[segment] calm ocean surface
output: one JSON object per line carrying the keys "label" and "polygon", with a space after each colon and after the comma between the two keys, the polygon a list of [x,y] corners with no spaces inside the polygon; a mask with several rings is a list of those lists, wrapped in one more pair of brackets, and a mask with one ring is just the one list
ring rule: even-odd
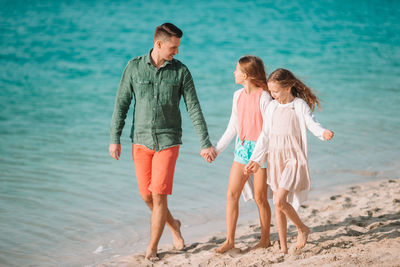
{"label": "calm ocean surface", "polygon": [[[318,92],[324,109],[315,113],[325,127],[335,131],[333,142],[324,143],[309,135],[309,159],[313,192],[329,192],[333,186],[385,178],[400,177],[400,67],[400,2],[396,1],[265,1],[208,1],[187,4],[177,1],[2,1],[0,11],[0,266],[80,266],[96,264],[114,256],[142,251],[146,246],[150,213],[139,197],[131,156],[129,133],[132,118],[130,113],[122,137],[123,152],[121,160],[115,161],[108,155],[109,129],[116,90],[124,67],[130,58],[147,53],[152,46],[152,37],[155,26],[167,21],[177,24],[184,33],[178,58],[191,69],[213,142],[217,141],[224,131],[229,119],[233,92],[239,88],[234,82],[233,72],[238,58],[245,54],[258,55],[264,60],[268,73],[279,66],[290,69]],[[199,142],[182,102],[184,136],[176,171],[173,197],[169,199],[170,211],[184,223],[183,233],[190,242],[224,229],[225,195],[233,150],[233,144],[210,166],[199,155]],[[243,214],[253,214],[243,220],[256,220],[255,204],[241,202]],[[170,238],[167,233],[160,244],[169,244]]]}

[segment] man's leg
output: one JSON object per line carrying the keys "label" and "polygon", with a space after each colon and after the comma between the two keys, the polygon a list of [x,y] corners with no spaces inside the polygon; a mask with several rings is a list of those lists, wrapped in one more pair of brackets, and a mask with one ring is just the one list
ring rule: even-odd
{"label": "man's leg", "polygon": [[[155,210],[157,202],[157,200],[153,198],[158,195],[164,195],[166,196],[172,194],[173,180],[176,162],[179,154],[179,146],[173,146],[175,147],[168,148],[155,153],[152,163],[152,178],[151,183],[149,189],[152,193],[153,199],[153,213],[159,212]],[[179,220],[175,220],[171,214],[168,209],[167,201],[165,198],[165,204],[164,202],[160,204],[165,205],[166,211],[166,221],[170,228],[173,237],[174,243],[175,248],[180,250],[184,248],[184,241],[181,234],[180,229],[181,224]],[[154,221],[157,223],[162,223],[162,221]],[[164,226],[158,225],[159,229]],[[154,240],[157,241],[156,237]],[[158,218],[156,214],[156,218]]]}
{"label": "man's leg", "polygon": [[[133,157],[135,164],[136,174],[138,182],[139,190],[141,196],[144,201],[151,211],[153,211],[154,203],[152,193],[149,189],[152,179],[153,173],[152,166],[154,157],[156,162],[159,161],[159,151],[156,155],[156,152],[143,146],[139,145],[133,145]],[[184,248],[184,241],[181,235],[180,228],[181,224],[179,220],[175,220],[172,216],[170,212],[167,207],[167,213],[166,222],[171,231],[173,237],[174,243],[175,248],[180,250]],[[172,155],[173,163],[175,167],[176,160],[179,149],[179,147],[177,147]],[[155,172],[156,176],[158,172],[156,168]],[[170,153],[162,153],[165,154],[172,154]],[[156,165],[163,165],[161,164],[156,164]]]}
{"label": "man's leg", "polygon": [[[166,223],[170,230],[173,238],[174,248],[178,250],[182,250],[184,247],[184,239],[183,239],[180,231],[181,223],[179,220],[173,218],[173,217],[168,208],[167,209],[167,214]],[[147,196],[142,196],[142,198],[145,202],[151,211],[153,211],[153,199],[152,195],[145,195]]]}
{"label": "man's leg", "polygon": [[157,251],[158,243],[161,237],[166,221],[168,211],[167,204],[167,195],[163,194],[164,195],[158,194],[152,194],[153,204],[153,208],[151,218],[151,230],[150,243],[147,249],[146,254],[146,259],[151,259],[157,257]]}

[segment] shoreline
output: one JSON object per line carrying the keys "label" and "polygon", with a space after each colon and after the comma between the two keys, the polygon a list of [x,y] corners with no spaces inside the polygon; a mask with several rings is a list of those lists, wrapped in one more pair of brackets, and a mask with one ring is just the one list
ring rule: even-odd
{"label": "shoreline", "polygon": [[212,250],[225,241],[225,232],[214,231],[211,235],[193,243],[186,242],[186,247],[184,251],[171,251],[171,245],[161,245],[158,253],[161,261],[152,263],[144,260],[144,253],[137,253],[126,256],[115,257],[97,265],[102,267],[115,266],[246,266],[294,265],[300,266],[328,264],[332,266],[350,265],[354,266],[400,266],[400,259],[396,256],[400,250],[400,178],[394,179],[382,179],[361,183],[339,186],[329,194],[321,195],[313,195],[299,210],[299,214],[304,223],[312,230],[306,246],[300,252],[292,251],[295,244],[297,232],[293,224],[288,220],[288,238],[289,254],[285,255],[279,252],[278,237],[273,208],[271,223],[271,247],[248,252],[247,249],[256,243],[260,235],[257,217],[247,223],[238,223],[236,235],[236,248],[222,255],[215,255]]}

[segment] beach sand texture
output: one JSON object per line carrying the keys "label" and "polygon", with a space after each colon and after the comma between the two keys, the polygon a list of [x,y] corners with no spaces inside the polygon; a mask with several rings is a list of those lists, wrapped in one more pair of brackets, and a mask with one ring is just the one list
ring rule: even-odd
{"label": "beach sand texture", "polygon": [[300,251],[294,250],[297,232],[295,227],[289,222],[288,237],[289,254],[285,255],[279,252],[278,235],[273,211],[272,217],[271,236],[272,246],[266,249],[260,249],[253,251],[248,251],[249,248],[256,244],[260,236],[260,229],[256,220],[253,224],[238,227],[236,238],[236,247],[223,255],[217,255],[212,251],[225,241],[224,234],[215,235],[200,242],[188,244],[184,251],[174,251],[169,247],[162,247],[159,251],[160,261],[152,263],[144,259],[144,253],[118,257],[99,265],[103,267],[120,266],[400,266],[400,178],[395,179],[375,181],[351,186],[333,194],[323,196],[308,202],[300,208],[299,214],[305,224],[310,227],[311,233],[306,246]]}

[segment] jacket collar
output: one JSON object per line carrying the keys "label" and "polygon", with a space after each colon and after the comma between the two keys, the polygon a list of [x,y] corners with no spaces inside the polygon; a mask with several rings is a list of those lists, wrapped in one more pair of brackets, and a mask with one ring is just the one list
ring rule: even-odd
{"label": "jacket collar", "polygon": [[[153,65],[155,67],[152,63],[151,60],[151,53],[153,49],[151,49],[148,54],[147,53],[144,57],[145,62],[149,65]],[[169,64],[171,64],[172,60],[171,61],[167,61],[167,59],[160,68],[162,68]]]}

